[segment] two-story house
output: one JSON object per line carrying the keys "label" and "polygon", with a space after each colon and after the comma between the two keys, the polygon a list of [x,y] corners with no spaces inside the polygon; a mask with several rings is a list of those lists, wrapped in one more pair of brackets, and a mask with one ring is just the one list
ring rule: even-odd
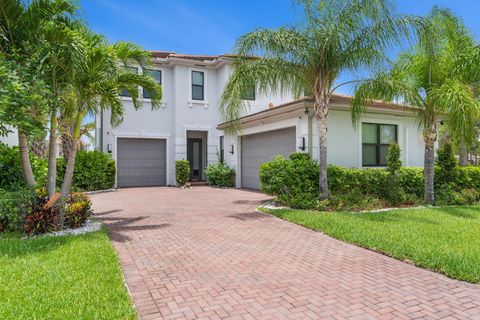
{"label": "two-story house", "polygon": [[[313,115],[313,103],[307,98],[295,100],[289,95],[264,97],[259,96],[253,91],[244,98],[249,107],[246,115],[240,119],[241,129],[237,133],[225,135],[224,130],[229,125],[222,122],[218,109],[220,97],[233,67],[233,57],[228,55],[210,56],[188,55],[169,52],[153,52],[155,64],[152,70],[134,70],[138,72],[147,72],[163,86],[164,99],[160,109],[152,111],[147,92],[143,91],[144,107],[140,110],[134,110],[130,98],[124,93],[122,97],[126,110],[124,122],[117,127],[111,127],[109,113],[105,112],[97,118],[97,145],[100,150],[111,153],[117,164],[117,187],[175,185],[175,160],[187,159],[191,166],[191,179],[195,181],[205,180],[205,169],[208,164],[223,160],[237,171],[237,187],[258,189],[258,166],[278,154],[286,155],[295,151],[310,152],[314,159],[318,159],[319,142],[317,122]],[[349,108],[350,96],[336,95],[333,100],[328,122],[329,128],[328,163],[350,167],[384,166],[386,162],[386,151],[389,144],[396,141],[401,145],[403,163],[407,166],[423,166],[423,140],[412,110],[399,105],[378,102],[368,106],[368,112],[363,115],[357,128],[352,126]]]}

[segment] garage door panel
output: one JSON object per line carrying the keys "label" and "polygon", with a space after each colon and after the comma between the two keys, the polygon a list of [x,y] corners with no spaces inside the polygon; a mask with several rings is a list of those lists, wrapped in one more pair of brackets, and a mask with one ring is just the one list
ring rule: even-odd
{"label": "garage door panel", "polygon": [[296,151],[296,127],[250,135],[242,137],[241,144],[241,172],[242,188],[259,189],[259,167],[262,163],[270,161],[277,155],[287,156],[291,153]]}
{"label": "garage door panel", "polygon": [[117,167],[118,171],[117,178],[117,183],[119,187],[159,186],[166,185],[166,141],[163,139],[145,139],[119,138],[117,144]]}

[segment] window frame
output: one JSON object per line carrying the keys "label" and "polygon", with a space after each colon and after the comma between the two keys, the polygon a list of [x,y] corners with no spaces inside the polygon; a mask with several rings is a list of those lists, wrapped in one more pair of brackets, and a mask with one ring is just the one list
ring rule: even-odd
{"label": "window frame", "polygon": [[[191,70],[191,78],[190,76],[191,84],[191,100],[194,101],[205,101],[205,71],[193,70]],[[198,73],[202,75],[202,85],[200,85],[194,84],[193,77],[194,73]],[[194,97],[193,90],[194,87],[200,87],[202,90],[202,98],[200,99]]]}
{"label": "window frame", "polygon": [[[362,167],[386,167],[386,164],[381,164],[380,153],[381,155],[381,147],[384,146],[388,147],[390,144],[381,143],[381,129],[380,131],[381,126],[390,126],[394,127],[394,139],[395,143],[398,143],[398,124],[386,123],[364,122],[362,122],[362,127],[361,146],[362,154],[361,159]],[[377,139],[376,143],[363,143],[363,124],[371,125],[375,125],[376,127]],[[363,147],[364,145],[371,146],[375,146],[376,158],[376,164],[372,165],[365,164],[363,158],[364,154]]]}
{"label": "window frame", "polygon": [[[121,97],[126,98],[132,98],[131,94],[125,89],[122,89],[119,94]],[[123,68],[133,70],[131,71],[135,70],[135,73],[133,73],[138,75],[139,71],[139,69],[138,67],[128,66],[123,66]]]}
{"label": "window frame", "polygon": [[[154,71],[155,72],[159,72],[160,75],[159,82],[156,82],[160,85],[162,85],[162,80],[163,74],[162,70],[156,69],[145,69],[144,68],[143,73]],[[142,87],[142,95],[144,99],[151,99],[151,97],[147,96],[146,97],[146,92],[148,95],[148,90]],[[155,80],[156,79],[152,77],[152,79],[153,79]]]}

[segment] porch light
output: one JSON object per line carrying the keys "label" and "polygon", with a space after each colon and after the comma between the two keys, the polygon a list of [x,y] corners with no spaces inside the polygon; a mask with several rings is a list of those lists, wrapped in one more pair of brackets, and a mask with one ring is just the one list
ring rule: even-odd
{"label": "porch light", "polygon": [[305,151],[306,147],[306,142],[305,137],[301,137],[299,142],[300,146],[298,148],[303,151]]}
{"label": "porch light", "polygon": [[108,153],[112,153],[112,145],[111,144],[107,144],[107,151]]}
{"label": "porch light", "polygon": [[234,145],[232,144],[230,145],[230,149],[229,153],[234,154]]}

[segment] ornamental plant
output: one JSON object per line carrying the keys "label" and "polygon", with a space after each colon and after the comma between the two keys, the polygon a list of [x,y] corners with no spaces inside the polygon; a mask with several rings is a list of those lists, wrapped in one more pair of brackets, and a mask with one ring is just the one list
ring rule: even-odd
{"label": "ornamental plant", "polygon": [[188,160],[177,160],[175,164],[175,168],[176,180],[177,186],[181,187],[185,186],[188,181],[190,177],[190,164]]}

